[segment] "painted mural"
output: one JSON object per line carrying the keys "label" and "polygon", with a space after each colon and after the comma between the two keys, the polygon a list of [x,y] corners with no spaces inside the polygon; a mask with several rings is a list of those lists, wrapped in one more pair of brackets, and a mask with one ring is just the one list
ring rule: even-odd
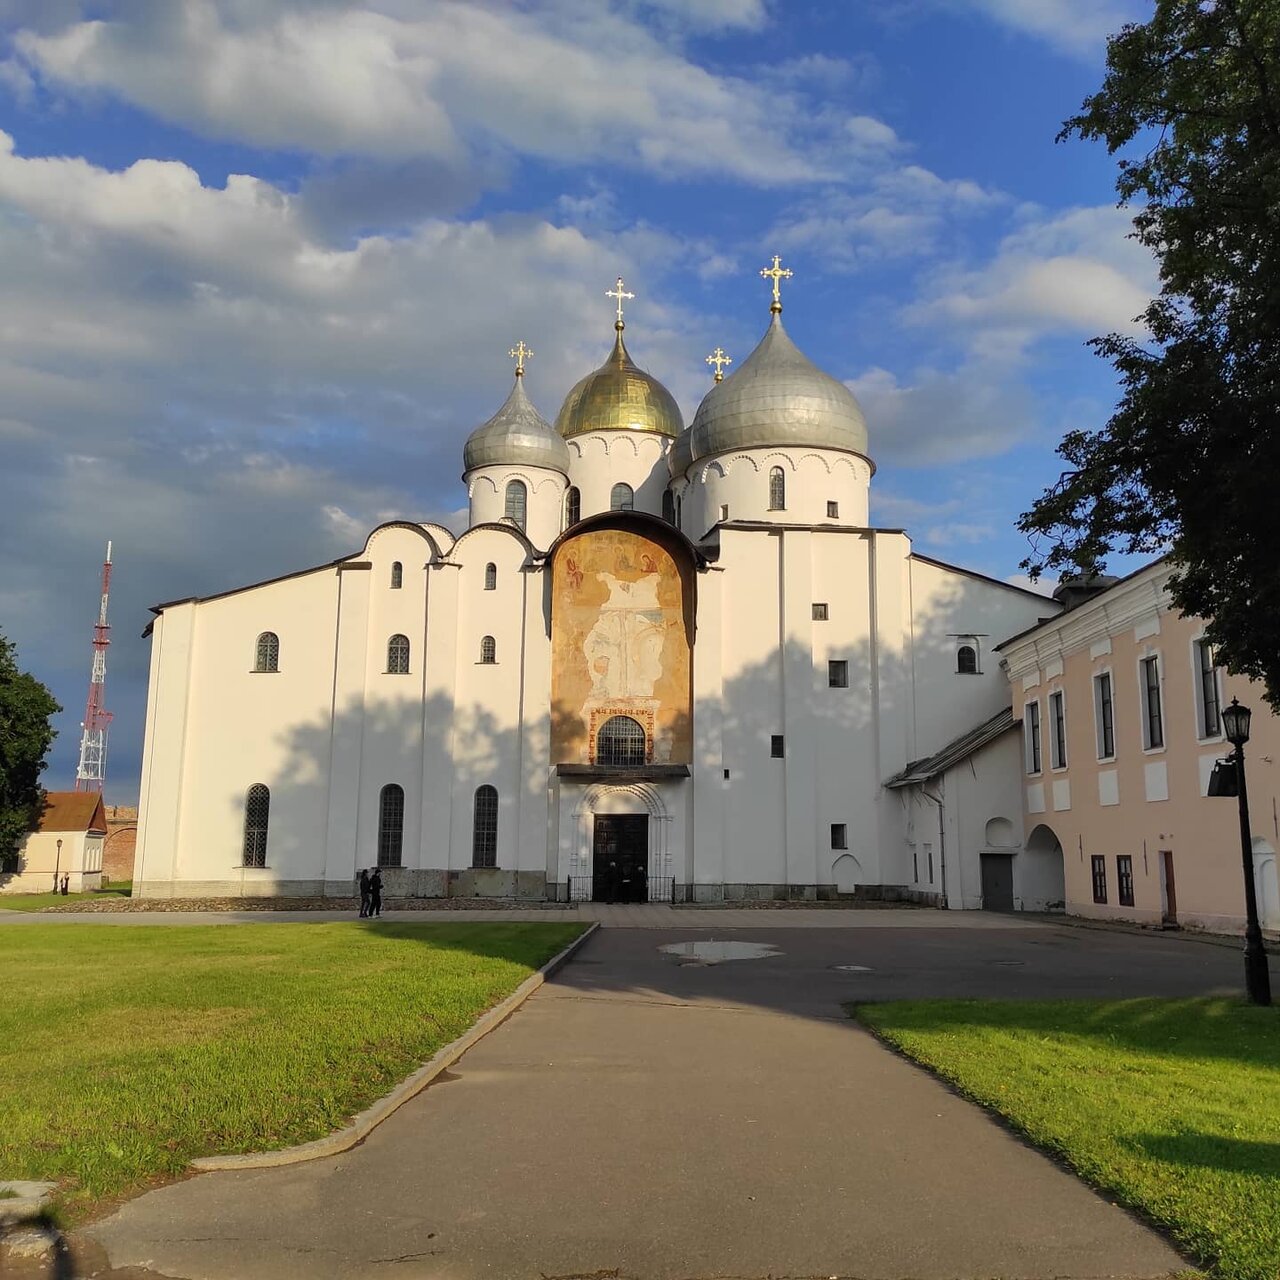
{"label": "painted mural", "polygon": [[556,553],[552,578],[552,750],[554,763],[594,763],[596,732],[613,715],[629,715],[645,728],[648,763],[689,763],[690,758],[692,571],[682,572],[671,552],[655,540],[624,529],[591,529],[563,543]]}

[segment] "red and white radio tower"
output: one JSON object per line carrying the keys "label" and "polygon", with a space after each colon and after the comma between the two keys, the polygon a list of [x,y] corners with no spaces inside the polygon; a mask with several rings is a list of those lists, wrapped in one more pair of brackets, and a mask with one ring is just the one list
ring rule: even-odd
{"label": "red and white radio tower", "polygon": [[113,717],[105,708],[106,650],[110,642],[107,614],[111,567],[112,544],[109,540],[102,572],[102,584],[99,617],[94,627],[92,671],[82,731],[79,761],[76,774],[75,790],[102,792],[104,785],[108,729]]}

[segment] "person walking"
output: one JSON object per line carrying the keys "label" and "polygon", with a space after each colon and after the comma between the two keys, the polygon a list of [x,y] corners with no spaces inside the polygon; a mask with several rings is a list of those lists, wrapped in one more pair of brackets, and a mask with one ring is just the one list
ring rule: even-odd
{"label": "person walking", "polygon": [[368,915],[380,918],[382,907],[382,880],[380,870],[375,867],[369,878],[370,895]]}
{"label": "person walking", "polygon": [[359,871],[359,890],[360,904],[359,915],[361,919],[370,915],[370,898],[371,894],[369,873],[366,868]]}

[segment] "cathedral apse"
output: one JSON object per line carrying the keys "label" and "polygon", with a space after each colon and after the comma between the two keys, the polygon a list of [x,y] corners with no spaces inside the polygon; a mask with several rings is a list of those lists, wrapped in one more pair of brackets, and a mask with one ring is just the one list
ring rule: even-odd
{"label": "cathedral apse", "polygon": [[647,764],[689,763],[691,759],[691,686],[692,576],[660,541],[625,529],[597,527],[567,540],[556,551],[552,576],[552,758],[555,763],[590,764],[597,761],[596,740],[599,728],[616,715],[637,721],[645,731]]}

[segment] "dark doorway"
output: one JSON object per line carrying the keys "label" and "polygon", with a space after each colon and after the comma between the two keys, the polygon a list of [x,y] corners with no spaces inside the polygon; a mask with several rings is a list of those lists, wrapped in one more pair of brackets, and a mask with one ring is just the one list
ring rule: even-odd
{"label": "dark doorway", "polygon": [[1159,852],[1160,864],[1162,923],[1169,925],[1177,925],[1177,906],[1173,856],[1171,851],[1163,850]]}
{"label": "dark doorway", "polygon": [[635,903],[648,901],[647,869],[648,855],[648,815],[597,815],[594,820],[593,879],[593,901],[619,903]]}
{"label": "dark doorway", "polygon": [[1013,856],[994,854],[981,854],[981,873],[983,909],[998,911],[1014,911],[1014,902],[1012,866]]}

